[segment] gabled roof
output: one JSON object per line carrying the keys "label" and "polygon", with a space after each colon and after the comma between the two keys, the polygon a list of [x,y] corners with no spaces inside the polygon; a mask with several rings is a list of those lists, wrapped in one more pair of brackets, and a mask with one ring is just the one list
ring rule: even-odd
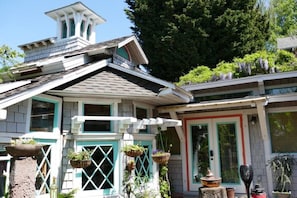
{"label": "gabled roof", "polygon": [[[4,91],[0,92],[0,109],[2,109],[39,94],[44,93],[50,93],[51,95],[84,97],[82,96],[95,97],[116,98],[131,99],[145,102],[149,104],[158,105],[188,103],[192,98],[191,94],[173,84],[154,77],[135,68],[128,68],[111,63],[111,58],[116,48],[125,47],[129,52],[132,58],[133,63],[142,64],[147,64],[148,61],[142,49],[134,36],[127,36],[91,45],[84,48],[70,52],[35,61],[25,63],[23,66],[12,69],[15,74],[25,74],[25,76],[19,76],[20,80],[14,83],[0,84]],[[27,77],[26,72],[31,68],[40,68],[36,73],[30,73]]]}
{"label": "gabled roof", "polygon": [[[118,98],[138,100],[154,105],[158,105],[182,103],[188,103],[191,99],[191,94],[188,93],[172,84],[144,73],[137,72],[111,63],[107,60],[102,60],[97,62],[87,64],[76,67],[69,70],[57,73],[42,75],[25,82],[22,86],[18,86],[14,89],[10,89],[6,92],[0,93],[0,109],[2,109],[42,93],[48,93],[61,96],[92,97]],[[2,86],[11,86],[7,82],[6,84],[2,84]],[[170,90],[163,94],[164,90]]]}

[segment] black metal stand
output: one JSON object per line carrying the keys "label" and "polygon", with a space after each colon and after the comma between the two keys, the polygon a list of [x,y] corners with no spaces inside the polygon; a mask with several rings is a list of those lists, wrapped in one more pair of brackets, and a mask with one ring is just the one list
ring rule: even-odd
{"label": "black metal stand", "polygon": [[251,165],[241,165],[240,168],[240,174],[241,178],[245,185],[248,198],[250,198],[250,185],[253,179],[253,170]]}

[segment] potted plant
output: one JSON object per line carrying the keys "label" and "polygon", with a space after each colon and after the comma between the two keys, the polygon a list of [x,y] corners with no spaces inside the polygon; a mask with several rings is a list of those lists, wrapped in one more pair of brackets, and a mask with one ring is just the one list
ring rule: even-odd
{"label": "potted plant", "polygon": [[165,152],[162,150],[155,150],[157,151],[153,151],[152,157],[153,161],[157,163],[162,165],[166,165],[168,162],[171,155],[170,152]]}
{"label": "potted plant", "polygon": [[70,161],[71,166],[74,168],[85,168],[91,165],[91,151],[89,150],[83,150],[78,152],[74,152],[74,151],[70,149],[68,152],[68,156],[67,156]]}
{"label": "potted plant", "polygon": [[275,198],[280,197],[284,198],[289,197],[290,197],[291,192],[290,190],[291,178],[290,178],[293,172],[293,165],[294,167],[296,161],[295,160],[293,156],[286,154],[284,155],[278,155],[274,157],[270,160],[269,159],[268,164],[271,169],[273,173],[273,178],[274,190],[272,193]]}
{"label": "potted plant", "polygon": [[38,155],[40,153],[42,146],[42,145],[37,144],[37,143],[34,139],[30,138],[18,138],[20,139],[12,140],[11,141],[11,145],[5,147],[8,154],[9,154],[14,157],[30,157]]}
{"label": "potted plant", "polygon": [[124,145],[126,146],[122,147],[121,151],[124,152],[127,156],[134,157],[142,155],[145,150],[146,149],[142,146],[137,144],[127,144],[129,145]]}

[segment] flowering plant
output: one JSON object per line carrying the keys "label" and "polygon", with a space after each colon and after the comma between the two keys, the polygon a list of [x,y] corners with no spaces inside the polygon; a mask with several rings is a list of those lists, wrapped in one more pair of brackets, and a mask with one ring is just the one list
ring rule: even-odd
{"label": "flowering plant", "polygon": [[168,153],[162,150],[157,150],[159,149],[155,150],[151,153],[154,155],[162,155],[166,153]]}

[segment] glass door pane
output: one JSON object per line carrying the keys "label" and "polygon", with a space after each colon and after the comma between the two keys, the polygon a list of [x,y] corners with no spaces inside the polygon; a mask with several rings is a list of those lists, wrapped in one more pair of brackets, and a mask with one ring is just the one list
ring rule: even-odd
{"label": "glass door pane", "polygon": [[239,165],[238,158],[237,140],[236,131],[236,127],[235,123],[217,123],[218,140],[220,163],[220,170],[223,184],[224,183],[239,183],[240,181],[238,170]]}
{"label": "glass door pane", "polygon": [[192,169],[193,170],[192,175],[193,181],[199,182],[201,177],[205,176],[207,172],[207,170],[210,166],[209,157],[209,151],[208,130],[208,125],[206,124],[199,124],[197,125],[192,125],[191,128],[192,148],[191,147],[192,153],[192,162],[193,160]]}

